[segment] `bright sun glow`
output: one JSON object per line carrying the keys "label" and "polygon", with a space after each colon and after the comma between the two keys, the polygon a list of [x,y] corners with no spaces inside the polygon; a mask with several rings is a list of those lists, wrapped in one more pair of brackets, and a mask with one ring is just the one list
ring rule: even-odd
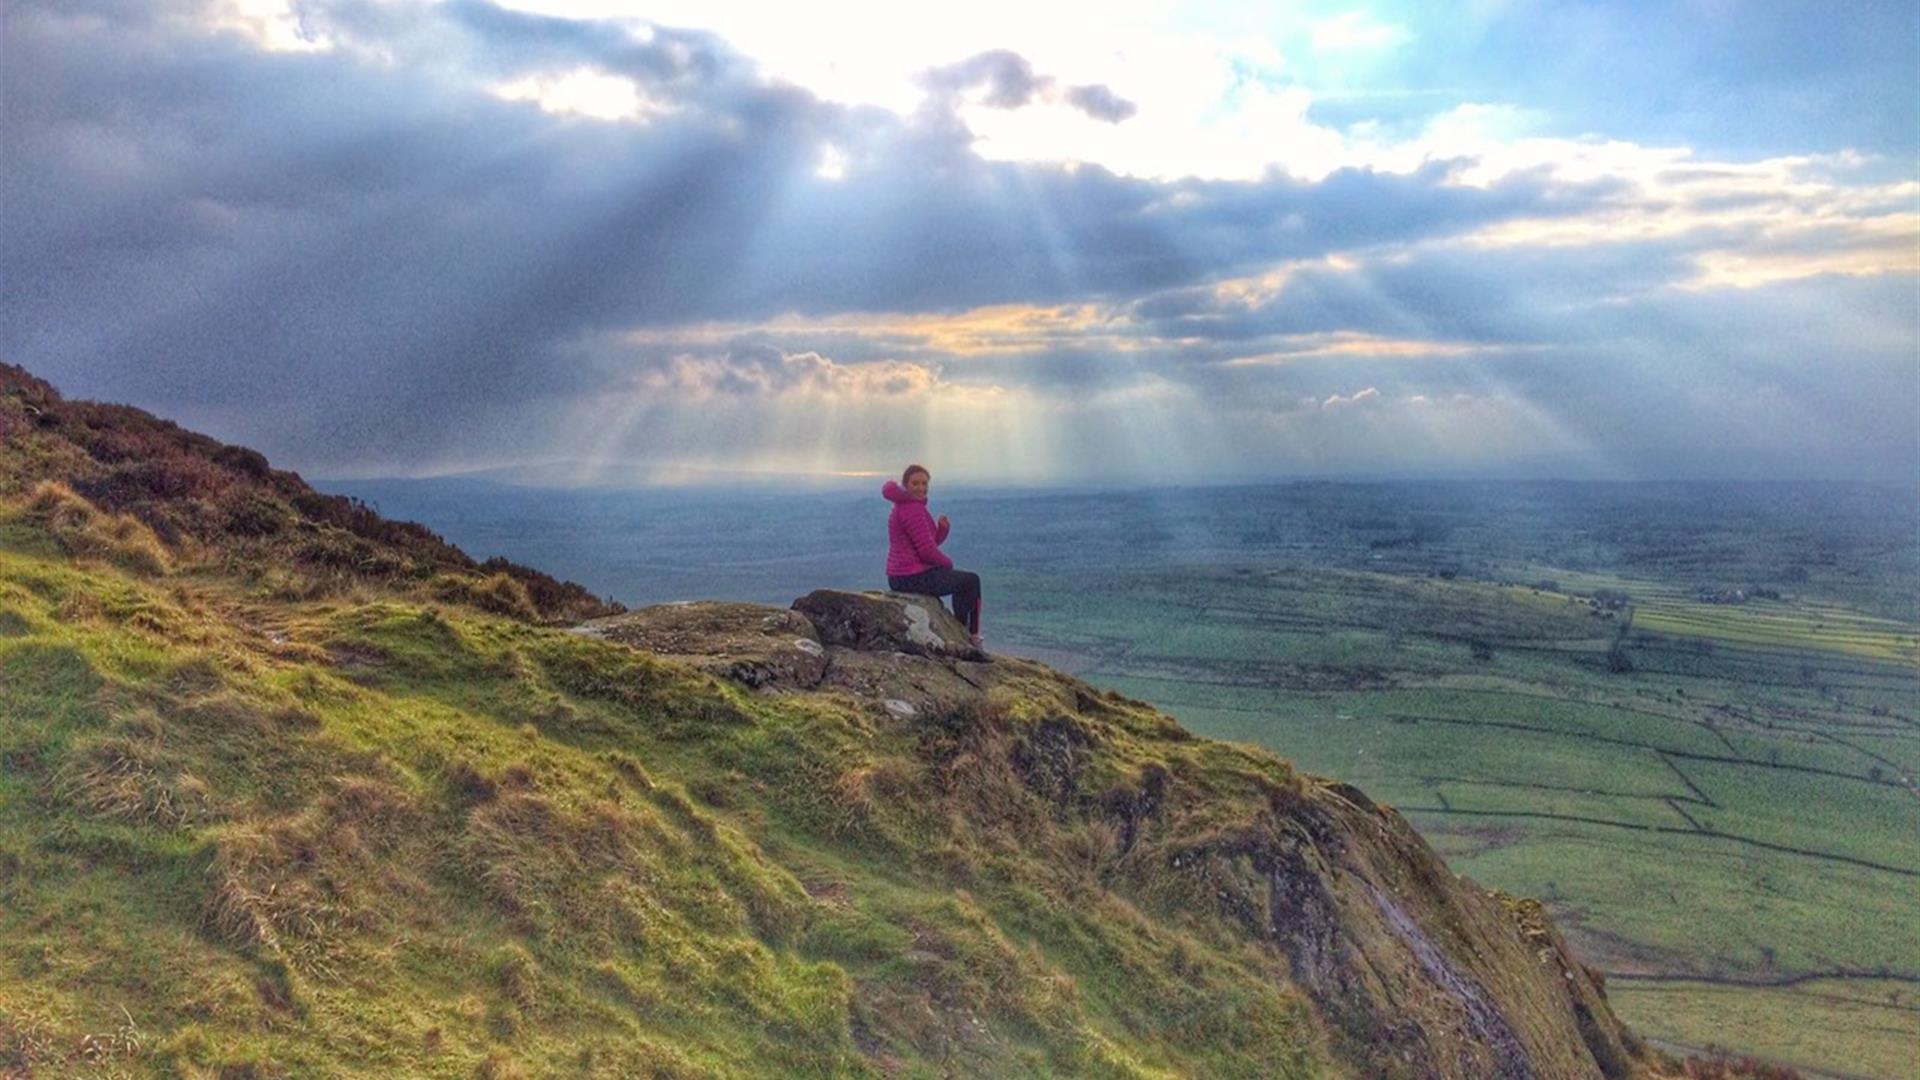
{"label": "bright sun glow", "polygon": [[847,157],[840,149],[829,143],[822,146],[820,162],[815,171],[815,175],[824,179],[837,181],[845,178],[847,171]]}
{"label": "bright sun glow", "polygon": [[257,47],[270,52],[305,52],[322,51],[332,46],[330,40],[309,30],[300,16],[295,0],[215,0],[207,6],[205,17],[214,28],[238,32],[251,39]]}

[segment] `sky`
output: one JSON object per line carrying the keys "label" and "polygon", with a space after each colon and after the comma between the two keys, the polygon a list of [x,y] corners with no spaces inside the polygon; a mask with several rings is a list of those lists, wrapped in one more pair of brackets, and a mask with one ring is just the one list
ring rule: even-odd
{"label": "sky", "polygon": [[892,475],[917,460],[945,481],[983,484],[1174,483],[1377,476],[1814,479],[1920,484],[1920,12],[1909,2],[1740,2],[1178,3],[738,4],[685,0],[9,0],[0,11],[0,354],[78,397],[133,403],[318,478],[471,474],[556,485],[640,485]]}

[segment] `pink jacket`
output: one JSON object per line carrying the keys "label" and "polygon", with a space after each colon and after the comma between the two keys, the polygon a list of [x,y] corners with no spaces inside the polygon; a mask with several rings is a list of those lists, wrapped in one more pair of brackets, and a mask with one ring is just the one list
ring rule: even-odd
{"label": "pink jacket", "polygon": [[889,480],[883,486],[882,495],[894,504],[889,519],[889,548],[885,572],[890,576],[910,576],[932,568],[952,568],[952,560],[938,549],[947,536],[948,528],[943,524],[937,525],[928,510],[925,499],[917,499],[895,481]]}

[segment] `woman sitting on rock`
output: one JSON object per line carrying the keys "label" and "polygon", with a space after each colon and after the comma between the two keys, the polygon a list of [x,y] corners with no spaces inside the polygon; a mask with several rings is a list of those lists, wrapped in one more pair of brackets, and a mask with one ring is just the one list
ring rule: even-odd
{"label": "woman sitting on rock", "polygon": [[894,504],[889,519],[889,550],[886,564],[889,586],[893,591],[939,597],[951,595],[955,617],[967,628],[972,646],[981,647],[980,623],[981,583],[977,573],[957,570],[939,547],[949,534],[950,524],[945,514],[934,520],[926,505],[931,473],[918,464],[907,467],[899,484],[889,480],[883,486],[882,495]]}

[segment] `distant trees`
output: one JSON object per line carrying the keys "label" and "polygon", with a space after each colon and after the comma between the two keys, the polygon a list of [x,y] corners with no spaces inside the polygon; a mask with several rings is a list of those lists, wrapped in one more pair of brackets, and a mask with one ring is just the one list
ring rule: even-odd
{"label": "distant trees", "polygon": [[[1631,630],[1633,618],[1633,607],[1623,602],[1621,606],[1622,615],[1606,657],[1607,668],[1611,673],[1622,674],[1634,671],[1634,666],[1626,651],[1626,642]],[[1624,600],[1626,594],[1619,592],[1618,596]]]}

